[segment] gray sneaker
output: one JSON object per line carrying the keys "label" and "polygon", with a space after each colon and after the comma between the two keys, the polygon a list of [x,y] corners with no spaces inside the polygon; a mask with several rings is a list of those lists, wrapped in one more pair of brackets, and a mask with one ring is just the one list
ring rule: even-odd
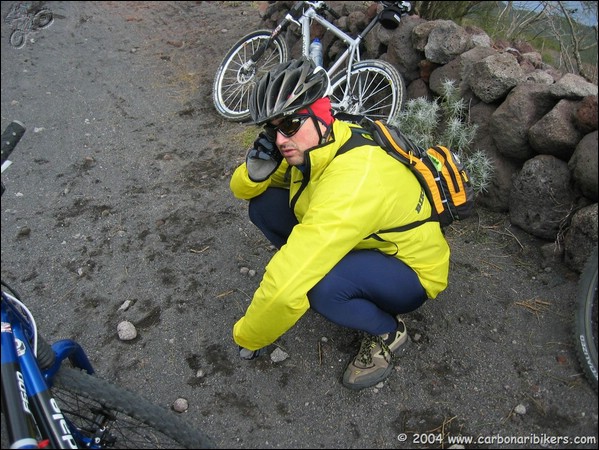
{"label": "gray sneaker", "polygon": [[407,342],[408,336],[405,324],[402,320],[398,318],[399,325],[397,331],[390,335],[388,334],[380,336],[367,335],[362,341],[358,354],[346,369],[343,378],[343,385],[350,389],[357,390],[373,386],[387,378],[393,369],[393,365],[394,353],[398,351],[402,345]]}

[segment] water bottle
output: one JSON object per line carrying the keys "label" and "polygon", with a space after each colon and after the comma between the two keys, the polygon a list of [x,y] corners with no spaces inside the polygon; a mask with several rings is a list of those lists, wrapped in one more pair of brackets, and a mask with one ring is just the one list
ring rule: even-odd
{"label": "water bottle", "polygon": [[323,49],[322,44],[318,38],[314,38],[314,39],[310,45],[310,57],[314,63],[318,66],[323,66]]}

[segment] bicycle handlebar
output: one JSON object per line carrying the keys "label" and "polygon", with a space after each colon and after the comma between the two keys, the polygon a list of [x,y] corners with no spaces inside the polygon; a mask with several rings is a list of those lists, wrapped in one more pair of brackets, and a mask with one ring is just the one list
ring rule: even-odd
{"label": "bicycle handlebar", "polygon": [[7,126],[1,137],[1,160],[2,170],[4,170],[4,164],[24,134],[26,130],[25,126],[20,122],[15,120]]}
{"label": "bicycle handlebar", "polygon": [[[8,158],[22,137],[26,130],[23,124],[18,121],[14,121],[10,123],[2,134],[1,139],[1,173],[11,164]],[[0,191],[1,196],[5,190],[4,184],[2,181]]]}
{"label": "bicycle handlebar", "polygon": [[324,6],[326,11],[336,20],[340,19],[341,16],[334,10],[329,6],[325,4]]}

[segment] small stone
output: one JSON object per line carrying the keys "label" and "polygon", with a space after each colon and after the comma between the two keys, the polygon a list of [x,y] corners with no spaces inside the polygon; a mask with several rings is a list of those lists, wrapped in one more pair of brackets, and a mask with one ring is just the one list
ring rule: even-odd
{"label": "small stone", "polygon": [[187,400],[183,398],[179,398],[172,404],[172,409],[177,412],[182,413],[188,410],[189,406],[189,404]]}
{"label": "small stone", "polygon": [[31,231],[31,230],[29,227],[25,226],[18,230],[17,236],[20,237],[26,237],[30,235]]}
{"label": "small stone", "polygon": [[120,340],[127,341],[132,340],[137,337],[137,332],[135,326],[131,322],[127,321],[123,321],[118,324],[117,329],[118,335]]}
{"label": "small stone", "polygon": [[119,308],[119,310],[124,311],[128,310],[131,304],[131,300],[126,300]]}
{"label": "small stone", "polygon": [[270,357],[271,361],[275,362],[275,363],[284,361],[285,360],[290,356],[285,352],[279,348],[278,347],[271,353]]}
{"label": "small stone", "polygon": [[514,408],[514,412],[517,414],[522,415],[526,414],[527,411],[525,406],[523,404],[519,404]]}

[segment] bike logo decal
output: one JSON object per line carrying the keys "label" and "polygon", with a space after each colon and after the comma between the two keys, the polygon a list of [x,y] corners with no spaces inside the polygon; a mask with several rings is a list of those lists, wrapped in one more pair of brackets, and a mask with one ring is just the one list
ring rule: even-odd
{"label": "bike logo decal", "polygon": [[73,436],[70,431],[69,425],[66,420],[59,407],[55,399],[51,397],[50,401],[50,405],[53,411],[52,415],[52,419],[57,423],[62,435],[58,437],[60,441],[67,446],[63,448],[70,448],[75,449],[79,448]]}
{"label": "bike logo decal", "polygon": [[21,372],[17,371],[16,374],[17,382],[21,397],[22,401],[22,405],[23,409],[26,413],[31,414],[30,408],[29,407],[28,398],[26,390],[24,378]]}
{"label": "bike logo decal", "polygon": [[17,354],[19,357],[25,354],[26,352],[26,347],[23,341],[20,340],[15,338]]}

